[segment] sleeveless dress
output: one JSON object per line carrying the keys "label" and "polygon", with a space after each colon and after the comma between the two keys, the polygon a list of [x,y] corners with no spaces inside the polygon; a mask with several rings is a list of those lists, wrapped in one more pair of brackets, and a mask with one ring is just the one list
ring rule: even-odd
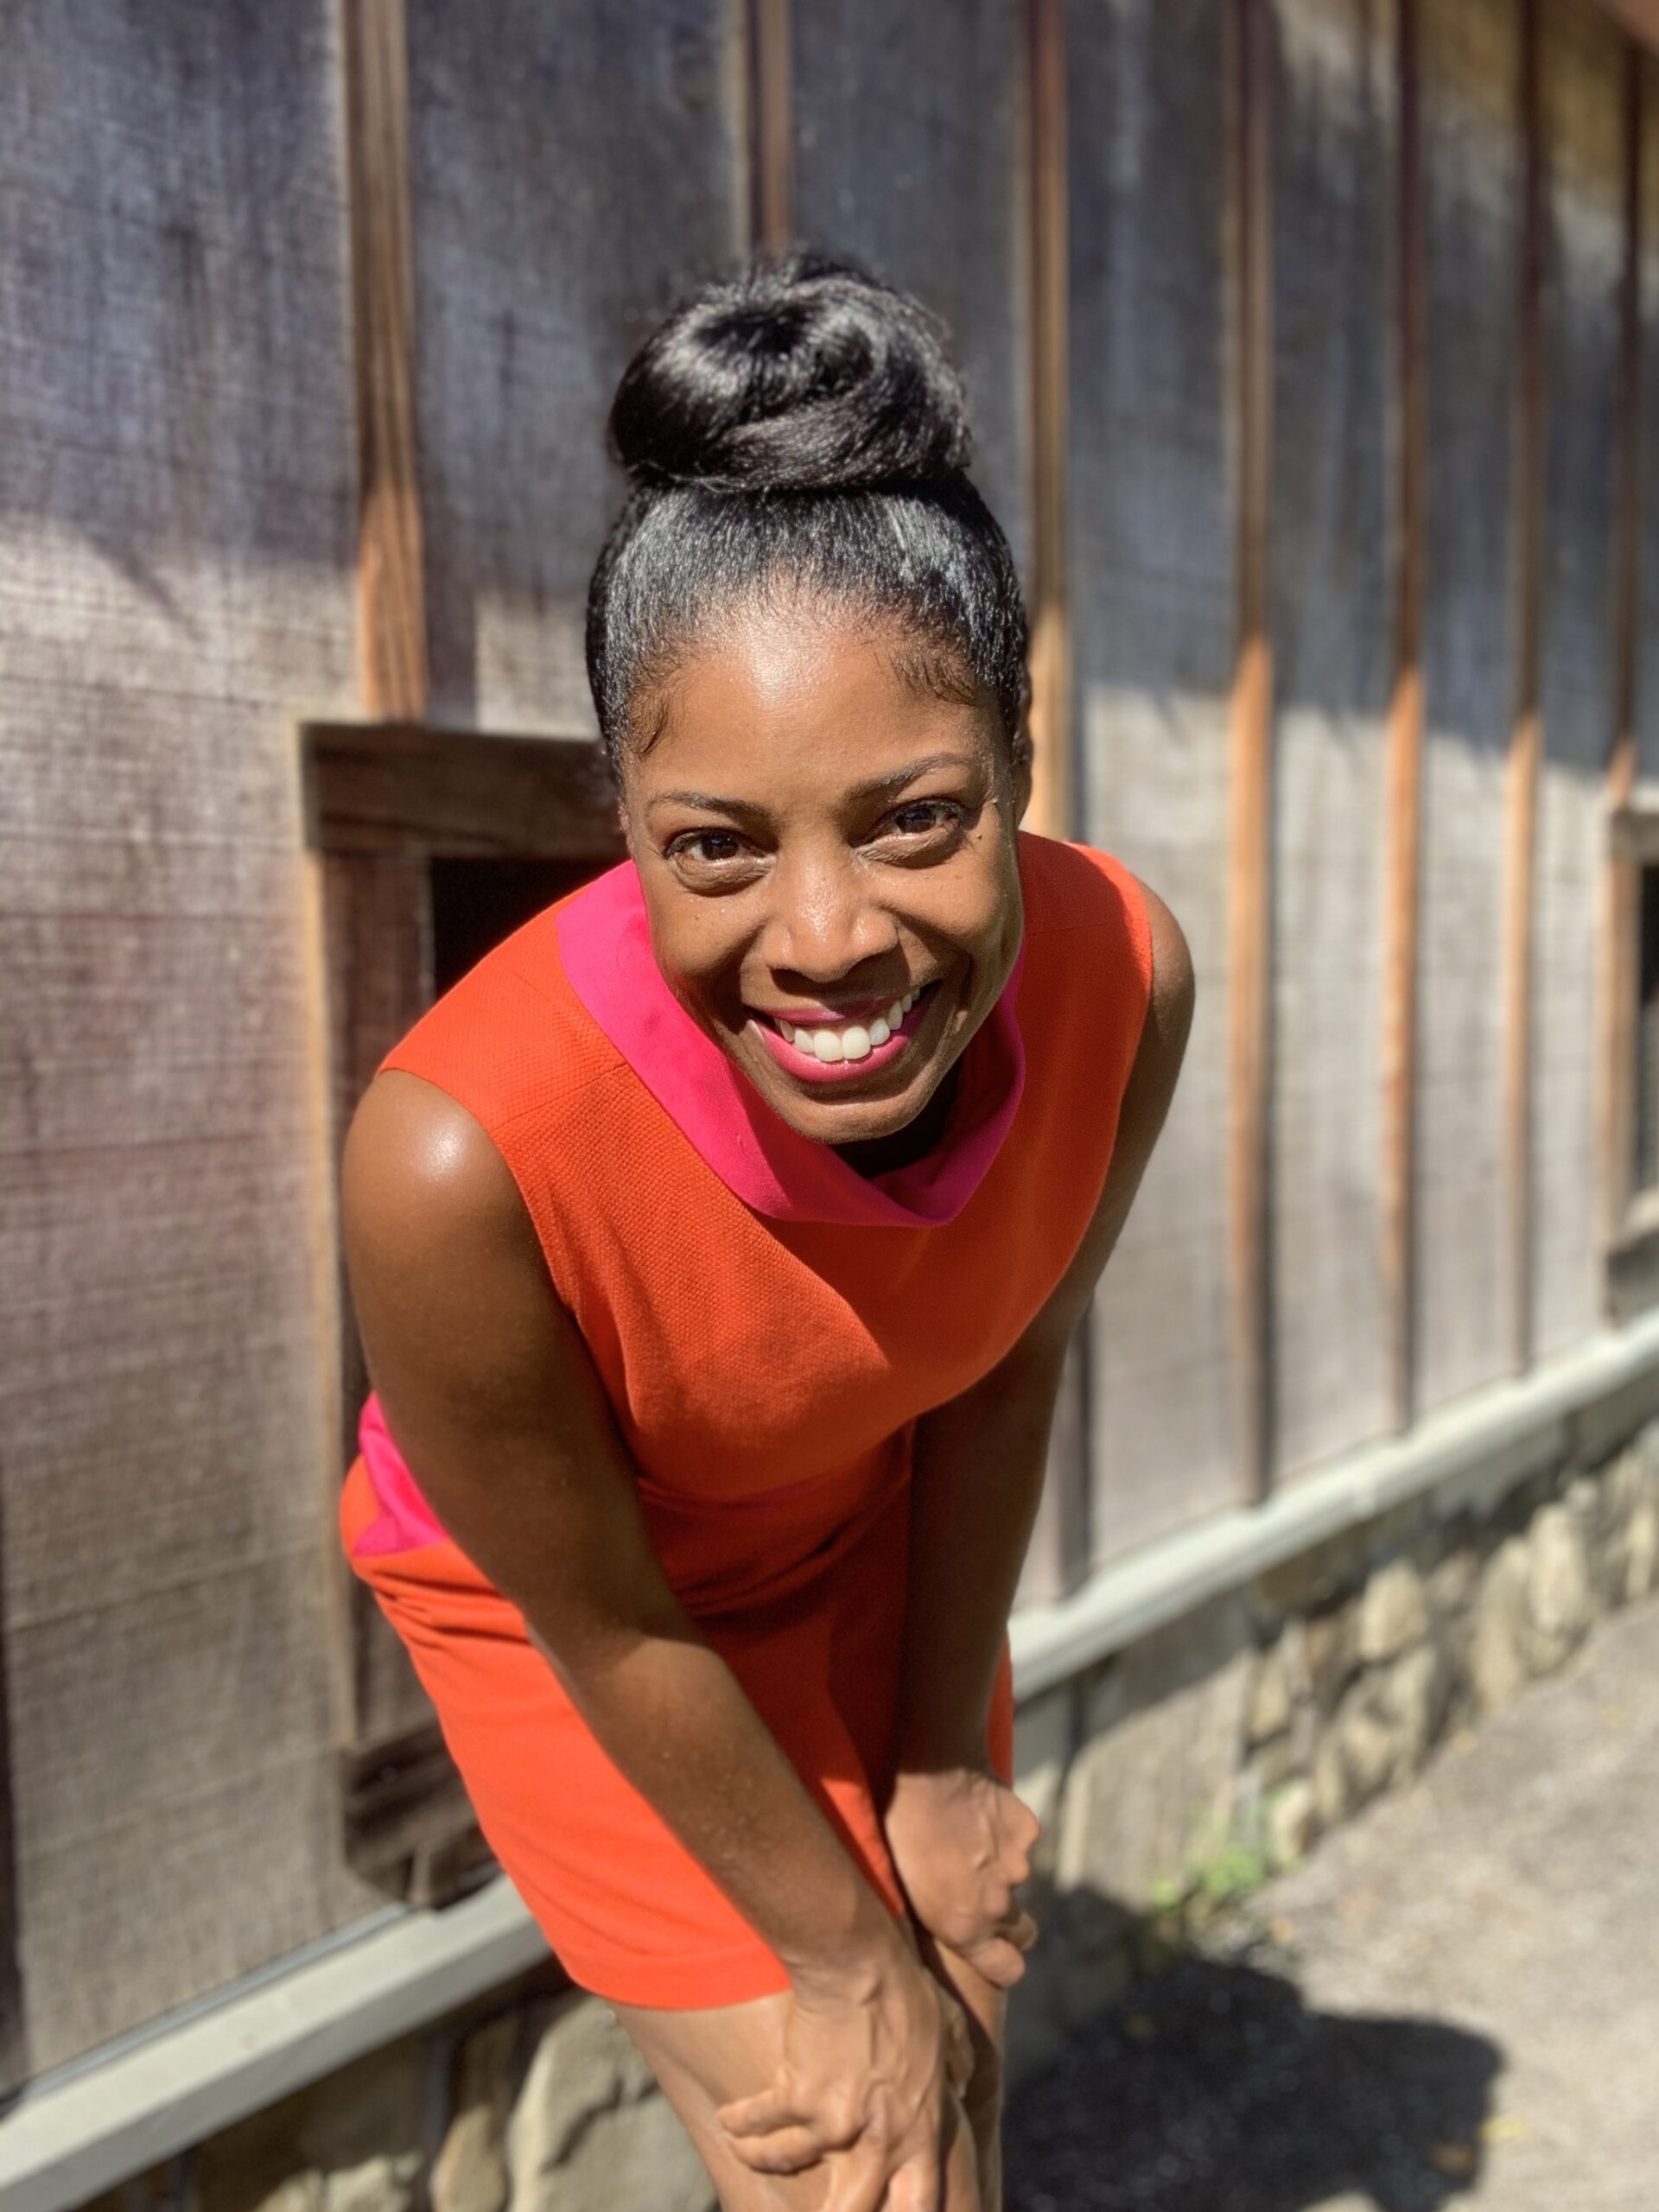
{"label": "sleeveless dress", "polygon": [[[586,1341],[635,1469],[645,1518],[668,1580],[739,1681],[864,1873],[896,1916],[905,1909],[879,1819],[894,1765],[906,1605],[910,1460],[918,1419],[977,1382],[1009,1351],[1058,1285],[1097,1205],[1149,996],[1151,938],[1139,885],[1110,855],[1021,834],[1018,846],[1027,924],[1018,964],[999,1002],[964,1052],[950,1124],[935,1151],[911,1167],[869,1179],[785,1125],[677,1001],[652,958],[638,874],[628,862],[531,919],[448,990],[382,1063],[435,1084],[480,1121],[516,1178],[557,1292]],[[487,1840],[575,1982],[616,2003],[677,2009],[738,2002],[785,1988],[784,1966],[600,1746],[528,1638],[524,1618],[445,1535],[370,1397],[340,1505],[344,1549],[410,1652]],[[1005,1646],[987,1745],[995,1770],[1011,1772],[1012,1691]]]}

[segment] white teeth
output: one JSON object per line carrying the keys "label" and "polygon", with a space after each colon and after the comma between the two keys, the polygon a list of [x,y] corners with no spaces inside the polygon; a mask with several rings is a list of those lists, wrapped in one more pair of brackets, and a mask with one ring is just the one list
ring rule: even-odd
{"label": "white teeth", "polygon": [[819,1063],[827,1065],[839,1063],[846,1057],[842,1037],[836,1033],[825,1029],[820,1029],[810,1033],[811,1048]]}
{"label": "white teeth", "polygon": [[862,1026],[854,1025],[847,1027],[841,1033],[842,1058],[847,1061],[861,1060],[869,1056],[873,1042],[870,1031]]}
{"label": "white teeth", "polygon": [[886,1043],[893,1033],[891,1026],[884,1017],[877,1016],[870,1024],[869,1037],[872,1048],[876,1048]]}
{"label": "white teeth", "polygon": [[906,1007],[905,1001],[901,1000],[893,1002],[887,1011],[886,1017],[890,1032],[897,1030],[902,1021]]}
{"label": "white teeth", "polygon": [[791,1044],[795,1044],[797,1033],[793,1026],[779,1017],[777,1023],[777,1027],[785,1040]]}

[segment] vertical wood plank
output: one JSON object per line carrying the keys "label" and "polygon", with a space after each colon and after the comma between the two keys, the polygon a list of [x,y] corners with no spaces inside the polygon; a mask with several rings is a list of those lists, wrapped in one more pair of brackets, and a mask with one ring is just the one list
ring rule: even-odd
{"label": "vertical wood plank", "polygon": [[416,460],[413,361],[413,287],[410,216],[407,38],[404,0],[344,0],[344,47],[359,487],[359,664],[364,709],[370,715],[419,721],[428,710],[428,669],[422,519]]}
{"label": "vertical wood plank", "polygon": [[1398,552],[1396,560],[1395,675],[1388,725],[1388,903],[1384,951],[1382,1052],[1384,1128],[1382,1179],[1383,1274],[1389,1308],[1391,1389],[1395,1425],[1404,1430],[1415,1418],[1415,1229],[1417,1046],[1424,698],[1422,641],[1427,446],[1427,308],[1421,88],[1421,26],[1417,0],[1397,0],[1396,46],[1397,147],[1395,228]]}
{"label": "vertical wood plank", "polygon": [[790,243],[794,226],[793,200],[794,127],[791,39],[791,0],[747,0],[747,14],[752,241],[755,246],[775,251]]}
{"label": "vertical wood plank", "polygon": [[1604,1047],[1604,924],[1607,867],[1606,786],[1618,731],[1618,485],[1623,295],[1628,274],[1625,40],[1603,15],[1575,0],[1542,0],[1539,10],[1544,233],[1543,431],[1537,693],[1538,754],[1531,931],[1530,1186],[1531,1352],[1535,1358],[1558,1352],[1598,1327],[1606,1309],[1600,1115]]}
{"label": "vertical wood plank", "polygon": [[1230,961],[1227,908],[1230,702],[1236,662],[1233,359],[1230,317],[1229,182],[1222,162],[1193,160],[1191,149],[1226,145],[1230,107],[1228,11],[1212,0],[1125,0],[1109,8],[1076,4],[1067,20],[1070,385],[1066,492],[1077,834],[1117,855],[1168,902],[1186,934],[1198,983],[1193,1027],[1170,1117],[1090,1317],[1090,1537],[1096,1566],[1232,1506],[1237,1496],[1228,1143]]}
{"label": "vertical wood plank", "polygon": [[1065,486],[1067,435],[1067,247],[1065,24],[1064,0],[1030,0],[1028,81],[1032,427],[1031,723],[1034,745],[1033,789],[1027,824],[1040,834],[1062,838],[1071,835],[1073,811],[1071,722],[1071,678],[1066,605]]}
{"label": "vertical wood plank", "polygon": [[1502,982],[1506,766],[1514,714],[1514,411],[1517,378],[1515,334],[1522,210],[1518,11],[1513,0],[1416,0],[1421,50],[1420,97],[1425,200],[1427,464],[1421,646],[1425,712],[1416,1097],[1414,1389],[1419,1414],[1503,1376],[1510,1365],[1503,1116],[1504,1032]]}
{"label": "vertical wood plank", "polygon": [[1268,0],[1232,0],[1234,109],[1231,158],[1236,467],[1236,556],[1237,659],[1231,702],[1231,774],[1229,870],[1229,929],[1231,958],[1230,1211],[1241,1487],[1247,1502],[1266,1496],[1272,1463],[1270,1251],[1271,887],[1273,659],[1269,624],[1268,530],[1272,452],[1272,278],[1270,37]]}
{"label": "vertical wood plank", "polygon": [[[1643,262],[1644,58],[1632,40],[1624,54],[1624,263],[1620,302],[1620,385],[1617,536],[1616,722],[1608,760],[1607,794],[1610,810],[1625,804],[1633,791],[1637,774],[1637,649],[1642,584],[1642,521],[1646,453],[1643,418],[1644,372],[1642,284]],[[1603,1243],[1617,1237],[1628,1209],[1634,1179],[1633,1128],[1640,871],[1635,864],[1610,856],[1605,865],[1603,916],[1601,1107],[1599,1122]]]}
{"label": "vertical wood plank", "polygon": [[1516,434],[1516,706],[1507,763],[1503,934],[1505,1212],[1510,1358],[1517,1371],[1530,1365],[1533,1338],[1533,1128],[1532,1065],[1535,870],[1538,781],[1543,737],[1540,693],[1544,410],[1543,315],[1545,180],[1541,109],[1540,0],[1521,0],[1519,104],[1522,134],[1522,229],[1516,332],[1518,372]]}
{"label": "vertical wood plank", "polygon": [[[28,2063],[19,1943],[20,1921],[12,1790],[8,1688],[7,1640],[3,1619],[0,1618],[0,2098],[8,2095],[27,2078]],[[4,1500],[0,1497],[0,1588],[4,1588]]]}

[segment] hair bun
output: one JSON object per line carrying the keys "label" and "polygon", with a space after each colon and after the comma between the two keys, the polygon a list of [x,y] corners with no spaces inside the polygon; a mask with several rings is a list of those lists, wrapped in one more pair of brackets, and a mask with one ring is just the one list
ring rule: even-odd
{"label": "hair bun", "polygon": [[639,349],[621,378],[609,422],[611,451],[639,485],[700,485],[730,491],[849,489],[931,481],[966,468],[971,449],[963,385],[947,353],[944,327],[918,302],[880,283],[854,264],[802,250],[753,259],[732,279],[707,286],[672,313]]}

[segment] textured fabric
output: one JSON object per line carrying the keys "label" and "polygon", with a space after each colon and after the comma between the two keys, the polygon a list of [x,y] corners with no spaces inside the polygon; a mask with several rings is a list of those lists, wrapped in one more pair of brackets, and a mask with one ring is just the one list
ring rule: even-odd
{"label": "textured fabric", "polygon": [[[952,1218],[888,1228],[766,1215],[736,1195],[585,1007],[561,965],[558,906],[531,919],[447,994],[384,1063],[434,1082],[474,1114],[499,1149],[524,1197],[556,1287],[585,1338],[636,1469],[645,1517],[664,1570],[892,1910],[902,1909],[876,1814],[892,1774],[903,1633],[911,1456],[916,1420],[982,1377],[1012,1347],[1058,1285],[1097,1205],[1147,1005],[1152,956],[1145,907],[1133,878],[1109,855],[1021,836],[1026,931],[1017,1012],[1026,1077],[1001,1144]],[[523,1618],[442,1535],[406,1467],[390,1467],[378,1443],[351,1469],[340,1510],[346,1552],[412,1652],[486,1836],[575,1981],[620,2003],[685,2006],[736,2001],[785,1986],[781,1965],[601,1751],[527,1640]],[[988,1748],[1000,1771],[1009,1770],[1012,1707],[1005,1656]],[[963,1058],[997,1049],[985,1025]]]}

